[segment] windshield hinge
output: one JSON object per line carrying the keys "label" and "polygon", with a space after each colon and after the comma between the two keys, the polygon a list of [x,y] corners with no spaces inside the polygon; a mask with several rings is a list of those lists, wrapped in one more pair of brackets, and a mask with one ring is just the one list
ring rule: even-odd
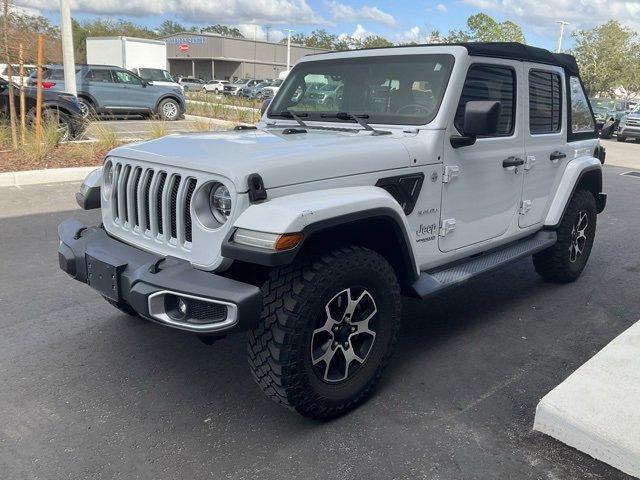
{"label": "windshield hinge", "polygon": [[456,177],[458,177],[460,173],[460,168],[457,166],[445,166],[443,169],[443,173],[442,182],[444,183],[448,183]]}
{"label": "windshield hinge", "polygon": [[454,219],[445,219],[441,221],[441,225],[439,231],[439,236],[443,237],[455,230],[456,226],[456,220]]}

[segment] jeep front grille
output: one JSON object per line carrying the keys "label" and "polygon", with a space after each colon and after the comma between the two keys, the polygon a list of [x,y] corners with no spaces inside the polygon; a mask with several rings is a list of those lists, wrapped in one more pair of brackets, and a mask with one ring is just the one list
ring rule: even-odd
{"label": "jeep front grille", "polygon": [[192,239],[191,203],[197,184],[197,179],[167,172],[159,169],[137,166],[122,162],[113,162],[113,187],[110,200],[113,223],[122,229],[131,231],[151,241],[182,246],[189,250]]}

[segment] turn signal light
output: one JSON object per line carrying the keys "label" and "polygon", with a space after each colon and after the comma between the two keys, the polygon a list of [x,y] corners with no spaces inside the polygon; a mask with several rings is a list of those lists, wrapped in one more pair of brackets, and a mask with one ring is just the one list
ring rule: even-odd
{"label": "turn signal light", "polygon": [[280,236],[276,241],[274,247],[275,250],[278,251],[288,250],[294,248],[299,244],[302,239],[302,233],[288,233]]}

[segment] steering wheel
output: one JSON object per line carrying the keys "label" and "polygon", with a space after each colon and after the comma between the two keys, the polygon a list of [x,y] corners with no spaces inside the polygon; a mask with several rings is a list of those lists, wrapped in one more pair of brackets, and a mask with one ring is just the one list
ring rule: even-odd
{"label": "steering wheel", "polygon": [[409,104],[399,108],[396,112],[398,114],[402,113],[403,111],[408,109],[413,108],[416,113],[423,113],[427,114],[431,111],[430,110],[429,108],[423,105],[419,104]]}

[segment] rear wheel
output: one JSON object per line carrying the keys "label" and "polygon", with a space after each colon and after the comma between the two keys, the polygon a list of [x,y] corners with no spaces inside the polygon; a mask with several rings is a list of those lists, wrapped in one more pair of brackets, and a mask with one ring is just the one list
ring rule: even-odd
{"label": "rear wheel", "polygon": [[562,220],[557,230],[558,240],[555,245],[533,256],[533,260],[536,271],[547,280],[560,283],[567,283],[576,280],[581,274],[585,267],[591,252],[595,236],[597,215],[595,200],[591,192],[584,190],[578,190],[574,195],[569,204]]}
{"label": "rear wheel", "polygon": [[385,259],[375,252],[359,247],[344,247],[322,255],[305,257],[288,266],[274,269],[263,287],[265,301],[261,324],[248,335],[249,362],[255,379],[266,395],[279,404],[294,409],[303,415],[320,419],[329,419],[340,415],[356,407],[371,395],[393,350],[400,323],[400,289],[393,269]]}
{"label": "rear wheel", "polygon": [[86,119],[95,116],[96,114],[95,108],[91,101],[83,97],[78,97],[78,101],[81,112],[82,117]]}

